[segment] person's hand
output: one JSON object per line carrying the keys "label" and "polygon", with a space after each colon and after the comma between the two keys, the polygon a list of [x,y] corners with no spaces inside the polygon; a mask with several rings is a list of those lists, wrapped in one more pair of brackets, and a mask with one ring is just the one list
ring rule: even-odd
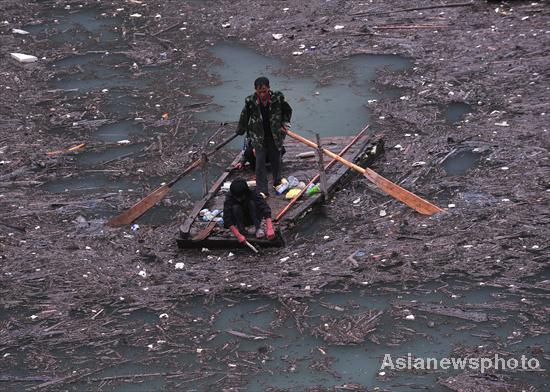
{"label": "person's hand", "polygon": [[253,152],[253,156],[256,157],[256,150],[254,147],[252,151]]}
{"label": "person's hand", "polygon": [[246,240],[246,237],[240,233],[236,236],[236,237],[239,243],[244,244]]}
{"label": "person's hand", "polygon": [[239,170],[243,168],[243,163],[241,162],[239,162],[235,164],[234,167],[235,169]]}
{"label": "person's hand", "polygon": [[231,225],[230,228],[230,229],[238,241],[239,243],[244,244],[244,243],[246,240],[245,236],[241,234],[235,225]]}

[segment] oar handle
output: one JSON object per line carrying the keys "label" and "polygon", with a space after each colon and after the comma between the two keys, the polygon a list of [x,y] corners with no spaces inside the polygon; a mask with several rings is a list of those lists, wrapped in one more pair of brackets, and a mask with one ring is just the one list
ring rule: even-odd
{"label": "oar handle", "polygon": [[[367,170],[345,159],[329,150],[323,148],[322,150],[325,154],[334,159],[338,161],[348,167],[364,175]],[[293,132],[286,128],[283,128],[286,133],[291,137],[311,147],[311,148],[318,149],[318,145],[315,143]]]}
{"label": "oar handle", "polygon": [[[197,167],[202,163],[202,158],[196,160],[181,173],[166,185],[170,187],[172,186],[183,177]],[[223,141],[211,151],[206,156],[211,156],[222,148],[229,143],[239,135],[233,134],[228,138]]]}
{"label": "oar handle", "polygon": [[[279,221],[288,211],[300,198],[307,190],[309,186],[315,183],[320,178],[320,174],[316,174],[309,182],[279,213],[275,219],[275,221]],[[351,140],[349,144],[344,147],[337,155],[342,156],[365,134],[365,132],[369,129],[370,125],[369,124]],[[323,168],[326,170],[330,169],[338,160],[333,159]]]}

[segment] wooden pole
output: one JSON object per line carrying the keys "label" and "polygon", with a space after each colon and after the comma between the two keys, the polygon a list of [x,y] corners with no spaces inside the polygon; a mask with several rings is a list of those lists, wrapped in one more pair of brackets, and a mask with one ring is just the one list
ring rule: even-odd
{"label": "wooden pole", "polygon": [[[314,178],[311,179],[304,189],[301,190],[299,194],[294,197],[279,213],[275,219],[278,222],[298,200],[304,194],[308,187],[318,181],[320,176],[318,173]],[[350,143],[341,150],[338,154],[339,156],[343,156],[364,134],[368,129],[370,125],[367,125],[363,130],[354,137]],[[331,168],[337,161],[336,159],[332,159],[325,167],[325,171]]]}
{"label": "wooden pole", "polygon": [[[337,160],[346,166],[362,174],[379,188],[391,196],[419,212],[426,215],[431,215],[443,211],[442,209],[407,190],[388,180],[371,169],[369,168],[363,168],[353,163],[348,161],[327,149],[322,149],[323,153],[332,158]],[[291,137],[309,146],[313,149],[317,149],[318,146],[313,142],[287,129],[285,129],[286,134]]]}

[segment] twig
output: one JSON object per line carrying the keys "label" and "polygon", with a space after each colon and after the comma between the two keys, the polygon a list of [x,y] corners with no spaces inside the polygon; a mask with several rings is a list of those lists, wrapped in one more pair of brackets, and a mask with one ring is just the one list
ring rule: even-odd
{"label": "twig", "polygon": [[180,21],[158,32],[151,34],[154,38],[155,37],[159,35],[169,31],[181,25],[183,22]]}
{"label": "twig", "polygon": [[406,12],[422,10],[457,7],[470,6],[474,5],[473,1],[468,2],[460,3],[452,3],[444,5],[429,6],[401,9],[389,11],[375,12],[361,12],[350,14],[354,16],[361,15],[382,15],[402,12]]}
{"label": "twig", "polygon": [[447,25],[385,25],[381,26],[374,26],[371,28],[379,30],[392,29],[422,29],[445,28],[450,27]]}

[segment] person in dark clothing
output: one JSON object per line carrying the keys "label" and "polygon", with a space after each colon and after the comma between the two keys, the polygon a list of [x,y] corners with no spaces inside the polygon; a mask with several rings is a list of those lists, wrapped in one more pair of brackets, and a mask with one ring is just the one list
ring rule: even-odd
{"label": "person in dark clothing", "polygon": [[268,78],[260,77],[254,81],[255,93],[246,98],[244,107],[241,113],[237,130],[237,134],[242,135],[246,132],[247,136],[256,154],[256,171],[257,190],[265,197],[269,196],[267,177],[266,162],[270,161],[274,187],[281,182],[281,153],[285,136],[283,128],[291,120],[292,109],[285,99],[283,94],[278,91],[271,91]]}
{"label": "person in dark clothing", "polygon": [[224,226],[230,229],[241,244],[245,241],[246,227],[254,224],[255,230],[255,234],[258,239],[265,237],[265,234],[261,228],[261,221],[265,218],[268,239],[273,240],[275,237],[271,216],[271,209],[265,200],[257,193],[250,190],[245,180],[241,178],[237,178],[231,183],[229,192],[226,197],[224,204]]}
{"label": "person in dark clothing", "polygon": [[[243,169],[246,165],[248,162],[253,171],[255,171],[256,165],[256,155],[255,150],[252,145],[252,144],[248,138],[245,138],[242,154],[241,160],[235,164],[235,169]],[[281,161],[286,151],[284,144],[281,149]],[[268,158],[266,163],[270,163]]]}

